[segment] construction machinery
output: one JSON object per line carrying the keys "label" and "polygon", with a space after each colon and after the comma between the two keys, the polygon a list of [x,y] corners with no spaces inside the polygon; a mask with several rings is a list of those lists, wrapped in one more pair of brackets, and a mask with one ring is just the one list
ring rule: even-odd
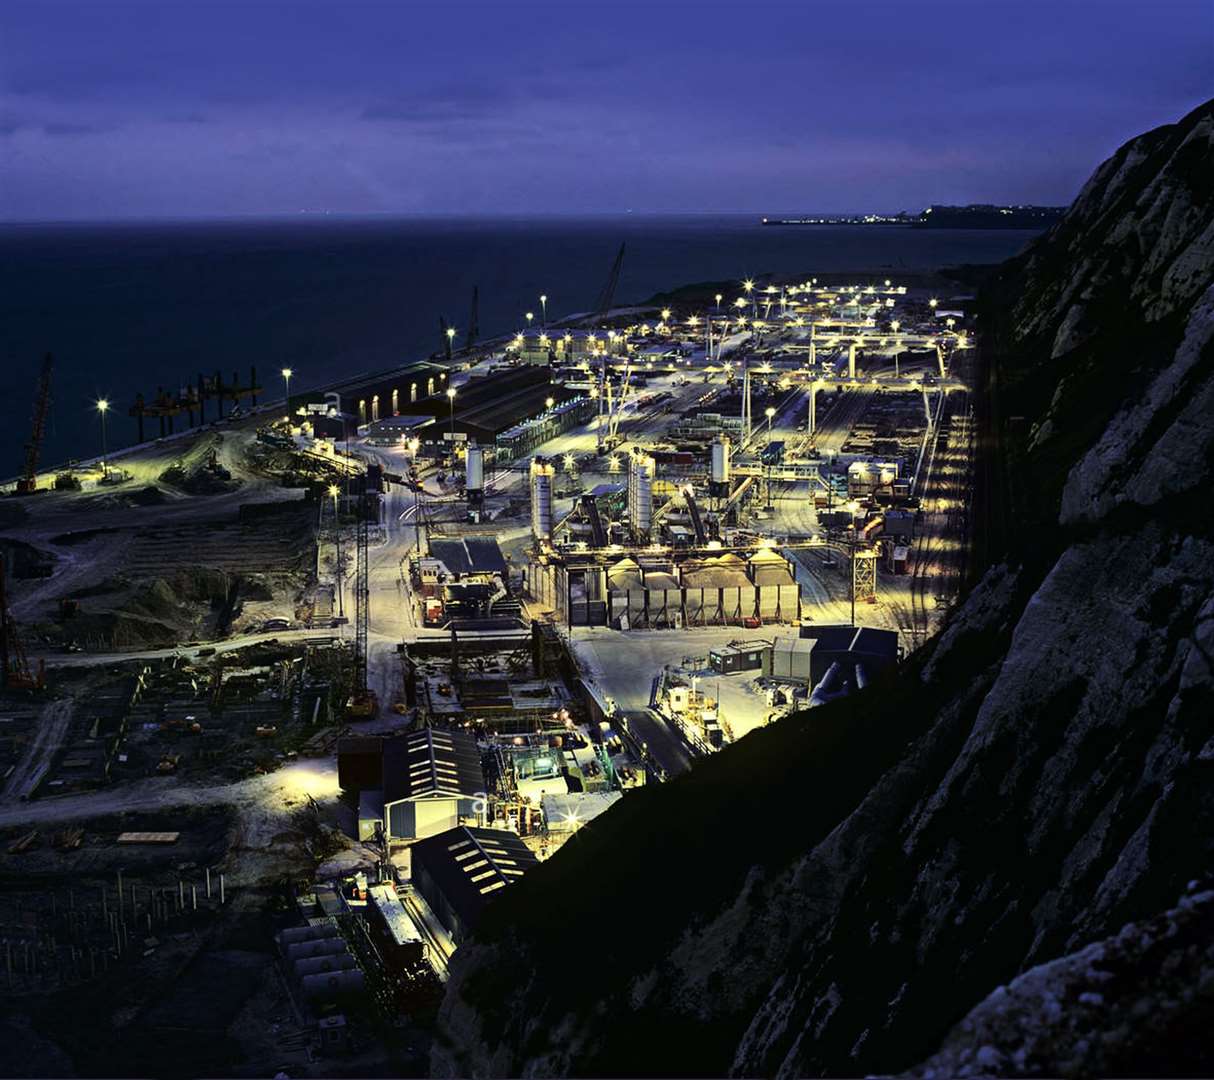
{"label": "construction machinery", "polygon": [[53,368],[53,356],[48,352],[43,358],[33,407],[31,438],[25,445],[25,458],[23,474],[18,480],[16,489],[19,494],[29,494],[37,491],[37,469],[50,403],[51,380]]}
{"label": "construction machinery", "polygon": [[6,690],[42,690],[45,686],[45,662],[40,659],[36,673],[30,667],[17,625],[9,608],[7,592],[7,569],[5,557],[0,554],[0,682]]}

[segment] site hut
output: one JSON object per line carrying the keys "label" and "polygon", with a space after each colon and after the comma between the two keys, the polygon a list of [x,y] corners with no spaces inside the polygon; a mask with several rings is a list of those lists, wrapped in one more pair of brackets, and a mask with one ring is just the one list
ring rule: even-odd
{"label": "site hut", "polygon": [[538,864],[536,857],[517,834],[505,830],[460,826],[422,840],[412,846],[412,883],[457,944],[462,943],[477,926],[488,904]]}
{"label": "site hut", "polygon": [[386,446],[398,446],[408,442],[415,438],[420,442],[434,435],[424,430],[438,424],[437,418],[426,415],[393,415],[376,420],[360,426],[357,430],[359,435],[366,438],[369,443]]}
{"label": "site hut", "polygon": [[712,649],[708,653],[709,668],[718,674],[726,675],[749,671],[760,671],[769,664],[772,647],[771,642],[740,642]]}

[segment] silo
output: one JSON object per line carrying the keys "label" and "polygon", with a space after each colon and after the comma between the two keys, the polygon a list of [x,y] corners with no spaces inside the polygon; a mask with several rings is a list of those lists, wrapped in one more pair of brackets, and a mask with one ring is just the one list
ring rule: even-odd
{"label": "silo", "polygon": [[711,443],[710,455],[709,492],[715,497],[723,497],[728,495],[730,485],[731,465],[731,446],[729,440],[724,437],[719,437]]}
{"label": "silo", "polygon": [[483,503],[484,484],[483,473],[483,449],[477,446],[468,446],[466,453],[466,496],[469,507],[480,507]]}
{"label": "silo", "polygon": [[628,490],[628,506],[630,522],[634,537],[638,541],[648,537],[652,526],[653,508],[653,483],[655,471],[654,459],[647,455],[638,454],[631,457]]}
{"label": "silo", "polygon": [[551,540],[553,524],[553,500],[554,466],[540,457],[532,460],[530,472],[531,490],[531,516],[533,537],[538,541],[546,542]]}

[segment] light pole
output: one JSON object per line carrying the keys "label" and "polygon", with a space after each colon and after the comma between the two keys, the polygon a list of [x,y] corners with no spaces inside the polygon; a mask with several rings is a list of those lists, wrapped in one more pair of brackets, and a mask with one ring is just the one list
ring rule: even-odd
{"label": "light pole", "polygon": [[447,340],[447,358],[450,359],[452,354],[453,342],[456,332],[453,327],[448,327],[445,332]]}
{"label": "light pole", "polygon": [[287,413],[290,414],[289,387],[290,380],[293,374],[292,368],[285,367],[280,371],[284,380],[285,392],[285,400]]}
{"label": "light pole", "polygon": [[548,298],[546,294],[541,294],[540,298],[541,306],[541,313],[542,327],[546,330],[546,307]]}
{"label": "light pole", "polygon": [[451,458],[453,464],[455,460],[455,439],[454,416],[454,403],[456,392],[454,387],[449,386],[446,391],[447,396],[450,404],[450,423],[451,445]]}
{"label": "light pole", "polygon": [[715,301],[716,309],[719,313],[721,302],[723,298],[723,294],[717,293],[715,296]]}
{"label": "light pole", "polygon": [[767,429],[767,444],[770,445],[772,436],[772,430],[773,420],[776,413],[776,409],[770,406],[766,408],[765,413],[768,422]]}
{"label": "light pole", "polygon": [[335,483],[328,487],[328,492],[333,501],[335,528],[336,557],[335,568],[335,577],[338,605],[338,614],[340,618],[344,618],[344,606],[342,582],[343,577],[342,572],[341,534],[339,514],[339,502],[340,488]]}
{"label": "light pole", "polygon": [[97,400],[96,406],[100,417],[102,452],[102,463],[103,478],[108,476],[108,469],[106,439],[106,417],[109,407],[109,402],[105,398]]}
{"label": "light pole", "polygon": [[891,321],[891,327],[895,335],[894,349],[895,369],[895,375],[896,379],[900,377],[899,367],[900,345],[899,341],[897,337],[901,323],[897,320]]}
{"label": "light pole", "polygon": [[525,314],[528,330],[531,328],[534,317],[534,312],[526,312]]}

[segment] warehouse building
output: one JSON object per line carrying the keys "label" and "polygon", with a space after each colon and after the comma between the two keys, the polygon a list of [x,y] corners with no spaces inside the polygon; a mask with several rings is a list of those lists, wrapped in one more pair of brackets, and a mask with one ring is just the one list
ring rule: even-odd
{"label": "warehouse building", "polygon": [[812,625],[801,628],[800,637],[811,643],[809,678],[814,685],[822,680],[831,666],[837,662],[849,673],[859,665],[870,678],[896,665],[899,660],[897,631],[847,625]]}
{"label": "warehouse building", "polygon": [[359,796],[358,836],[362,840],[371,840],[383,835],[393,841],[408,841],[425,837],[467,822],[478,823],[483,815],[486,786],[476,739],[464,732],[429,728],[403,736],[387,737],[351,737],[340,740],[338,750],[339,782],[343,790]]}
{"label": "warehouse building", "polygon": [[334,400],[338,411],[356,417],[360,427],[386,418],[408,414],[432,416],[447,403],[445,393],[448,382],[448,372],[440,365],[428,362],[418,362],[403,367],[396,371],[371,376],[344,389],[341,394],[329,393],[327,397]]}
{"label": "warehouse building", "polygon": [[485,908],[504,888],[517,882],[539,862],[517,834],[504,830],[462,826],[420,841],[411,848],[413,884],[457,944],[463,942],[479,923]]}
{"label": "warehouse building", "polygon": [[432,425],[418,430],[423,441],[448,443],[454,430],[456,441],[474,441],[483,446],[493,445],[499,436],[519,424],[543,415],[569,399],[581,396],[581,391],[554,384],[547,369],[539,367],[505,367],[474,376],[455,388],[454,397],[447,397],[446,392],[408,407],[409,414],[425,414],[435,418]]}

